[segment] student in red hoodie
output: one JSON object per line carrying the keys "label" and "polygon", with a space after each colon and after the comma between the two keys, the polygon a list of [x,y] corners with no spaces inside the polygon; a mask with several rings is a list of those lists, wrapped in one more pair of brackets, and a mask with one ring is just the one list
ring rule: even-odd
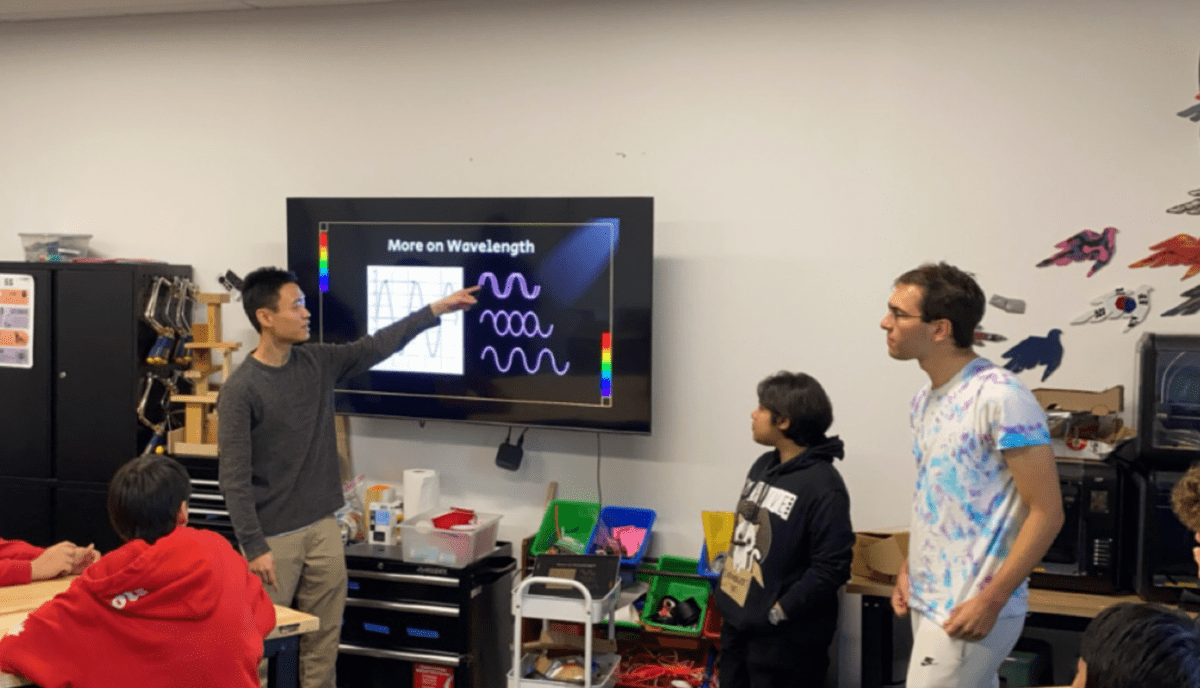
{"label": "student in red hoodie", "polygon": [[109,485],[108,508],[113,528],[127,543],[90,566],[65,591],[36,610],[0,640],[0,670],[23,675],[44,688],[94,688],[132,684],[144,688],[259,688],[258,664],[263,654],[263,638],[275,627],[275,611],[257,576],[250,574],[245,559],[217,533],[186,527],[190,485],[185,468],[170,457],[151,455],[132,460],[119,469]]}
{"label": "student in red hoodie", "polygon": [[80,547],[70,542],[64,541],[47,548],[36,547],[20,540],[0,540],[0,587],[25,584],[35,581],[50,579],[69,574],[75,575],[80,573],[100,556],[93,546]]}

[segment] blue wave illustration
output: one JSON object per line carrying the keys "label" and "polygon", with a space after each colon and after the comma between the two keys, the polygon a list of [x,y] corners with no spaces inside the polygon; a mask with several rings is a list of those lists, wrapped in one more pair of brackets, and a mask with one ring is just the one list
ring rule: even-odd
{"label": "blue wave illustration", "polygon": [[559,376],[565,375],[569,369],[570,362],[565,362],[563,368],[559,370],[553,353],[547,348],[542,348],[538,353],[531,369],[526,353],[519,347],[514,347],[509,353],[506,365],[501,365],[499,352],[491,345],[484,347],[481,356],[481,360],[486,359],[488,352],[492,354],[494,363],[499,372],[506,373],[512,368],[515,357],[519,354],[522,362],[522,366],[528,374],[536,373],[540,368],[543,356],[548,356],[551,369]]}

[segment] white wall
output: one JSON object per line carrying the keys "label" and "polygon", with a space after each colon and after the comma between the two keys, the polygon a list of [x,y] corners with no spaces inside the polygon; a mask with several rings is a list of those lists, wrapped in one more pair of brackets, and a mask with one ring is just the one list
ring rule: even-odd
{"label": "white wall", "polygon": [[[285,262],[286,196],[654,195],[656,202],[654,435],[602,437],[601,484],[605,503],[651,507],[659,512],[654,553],[698,554],[701,509],[729,509],[757,448],[749,439],[757,380],[781,368],[809,371],[827,386],[849,455],[839,466],[850,488],[856,527],[905,524],[913,474],[905,402],[925,379],[915,364],[889,360],[878,324],[895,275],[923,261],[945,259],[974,271],[987,291],[1028,300],[1025,316],[990,311],[984,324],[1016,341],[1061,326],[1067,351],[1062,368],[1044,385],[1093,389],[1132,383],[1138,331],[1192,332],[1195,318],[1152,319],[1130,334],[1118,323],[1068,326],[1093,298],[1119,285],[1152,284],[1156,314],[1178,302],[1184,268],[1128,269],[1154,243],[1177,233],[1200,234],[1200,218],[1164,213],[1197,186],[1197,125],[1174,115],[1196,101],[1199,4],[1185,0],[1014,3],[859,0],[709,2],[461,2],[448,0],[346,8],[142,17],[0,25],[0,242],[0,259],[22,259],[17,232],[89,232],[99,254],[192,264],[203,289],[217,291],[216,274]],[[521,471],[503,472],[492,463],[503,429],[461,424],[354,418],[352,448],[359,470],[376,480],[398,479],[406,467],[440,470],[446,502],[506,512],[500,535],[517,539],[537,528],[547,481],[558,481],[562,498],[595,498],[597,439],[593,434],[531,429]],[[1084,265],[1035,269],[1060,240],[1082,229],[1120,228],[1115,262],[1089,279]],[[252,342],[251,328],[231,309],[228,336]],[[1022,375],[1029,386],[1040,386],[1040,370]],[[1004,344],[983,349],[998,360]]]}

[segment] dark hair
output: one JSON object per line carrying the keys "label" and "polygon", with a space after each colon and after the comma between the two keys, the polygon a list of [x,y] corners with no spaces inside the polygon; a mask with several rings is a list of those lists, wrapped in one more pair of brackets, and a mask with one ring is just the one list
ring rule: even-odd
{"label": "dark hair", "polygon": [[1174,688],[1197,688],[1200,684],[1200,639],[1192,619],[1180,612],[1152,604],[1126,602],[1104,608],[1088,625],[1081,639],[1080,656],[1086,664],[1086,688],[1141,688],[1145,686],[1170,686]]}
{"label": "dark hair", "polygon": [[1200,532],[1200,462],[1191,465],[1172,490],[1172,501],[1173,511],[1183,525],[1193,531]]}
{"label": "dark hair", "polygon": [[151,544],[174,530],[180,506],[191,494],[191,484],[186,470],[178,461],[166,456],[152,454],[136,458],[126,463],[117,470],[109,484],[107,503],[110,520],[115,531],[125,541],[140,538]]}
{"label": "dark hair", "polygon": [[278,310],[280,294],[280,289],[287,284],[298,283],[298,278],[294,272],[273,267],[264,267],[253,271],[244,278],[241,292],[243,307],[248,317],[256,331],[261,333],[261,326],[257,318],[257,311],[263,307],[274,311]]}
{"label": "dark hair", "polygon": [[789,420],[789,427],[783,431],[784,435],[801,446],[810,447],[826,440],[825,432],[833,422],[832,406],[824,390],[816,380],[807,374],[782,371],[761,381],[757,389],[759,404],[771,413],[772,423],[778,423],[785,419]]}
{"label": "dark hair", "polygon": [[955,345],[961,350],[973,347],[976,326],[982,321],[986,305],[983,291],[971,275],[945,262],[936,264],[928,263],[902,274],[894,283],[920,287],[923,291],[921,317],[923,322],[930,322],[946,318],[951,323]]}

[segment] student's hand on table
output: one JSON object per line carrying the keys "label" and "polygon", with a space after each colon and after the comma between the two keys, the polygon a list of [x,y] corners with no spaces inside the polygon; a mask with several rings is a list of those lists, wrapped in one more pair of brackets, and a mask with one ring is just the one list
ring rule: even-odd
{"label": "student's hand on table", "polygon": [[76,552],[79,548],[71,542],[63,541],[45,549],[42,554],[33,560],[31,566],[31,580],[35,581],[52,579],[72,571],[75,562]]}
{"label": "student's hand on table", "polygon": [[262,580],[264,587],[269,586],[273,590],[277,590],[277,585],[275,569],[273,560],[273,556],[270,551],[248,562],[249,570],[256,575]]}
{"label": "student's hand on table", "polygon": [[435,315],[439,316],[444,314],[466,309],[475,304],[477,300],[474,295],[482,287],[478,285],[460,290],[446,296],[441,299],[430,304],[431,309]]}
{"label": "student's hand on table", "polygon": [[86,547],[76,547],[75,554],[70,572],[73,576],[81,573],[90,565],[99,560],[100,556],[100,552],[95,549],[94,544],[90,544]]}
{"label": "student's hand on table", "polygon": [[909,612],[909,582],[907,561],[902,564],[898,574],[896,583],[891,596],[891,603],[893,610],[896,615],[901,617],[906,616]]}
{"label": "student's hand on table", "polygon": [[996,622],[999,612],[1003,607],[1003,603],[998,604],[988,601],[980,594],[958,605],[952,609],[948,618],[943,627],[949,637],[973,642],[983,640],[990,633]]}

